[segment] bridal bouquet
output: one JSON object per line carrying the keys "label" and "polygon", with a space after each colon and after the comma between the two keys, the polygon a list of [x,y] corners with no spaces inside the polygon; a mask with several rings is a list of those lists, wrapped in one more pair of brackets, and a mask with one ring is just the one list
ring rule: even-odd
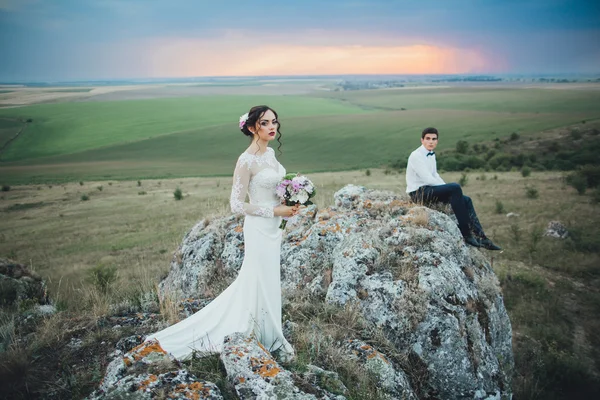
{"label": "bridal bouquet", "polygon": [[[316,195],[316,189],[314,185],[307,177],[296,174],[287,174],[280,183],[276,186],[276,194],[286,206],[293,206],[298,204],[303,205],[309,205],[314,204],[309,200]],[[279,227],[281,229],[285,229],[288,220],[284,218]]]}

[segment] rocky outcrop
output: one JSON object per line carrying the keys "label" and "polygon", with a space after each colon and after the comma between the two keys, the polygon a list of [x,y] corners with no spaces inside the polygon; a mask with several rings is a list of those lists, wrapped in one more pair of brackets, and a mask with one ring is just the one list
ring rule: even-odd
{"label": "rocky outcrop", "polygon": [[[124,398],[147,399],[161,398],[178,399],[195,399],[218,400],[223,399],[218,387],[213,383],[199,379],[180,366],[178,362],[166,353],[156,341],[150,341],[142,343],[125,353],[118,349],[113,355],[114,359],[108,366],[103,380],[98,389],[87,398],[92,399],[120,399]],[[132,337],[120,342],[121,346],[139,342],[140,337]]]}
{"label": "rocky outcrop", "polygon": [[[342,396],[338,396],[321,389],[319,397],[304,392],[295,385],[293,376],[289,371],[285,370],[259,342],[252,338],[246,337],[239,332],[226,337],[221,359],[227,372],[229,380],[234,384],[237,395],[242,399],[288,399],[293,400],[340,399],[346,399]],[[315,367],[311,370],[315,376],[331,373]]]}
{"label": "rocky outcrop", "polygon": [[0,258],[0,306],[8,306],[17,304],[25,300],[38,304],[48,304],[48,299],[46,289],[46,285],[39,275],[32,271],[26,266],[7,259]]}
{"label": "rocky outcrop", "polygon": [[[507,399],[511,397],[511,379],[513,364],[511,327],[497,279],[484,254],[479,250],[466,246],[452,217],[438,211],[417,206],[394,194],[348,185],[336,193],[334,206],[320,211],[311,205],[289,221],[284,236],[281,255],[282,284],[284,296],[290,296],[299,291],[306,291],[314,301],[359,308],[362,317],[371,328],[380,331],[393,347],[392,351],[399,356],[391,360],[381,351],[355,337],[347,337],[345,342],[330,342],[343,354],[354,359],[379,380],[379,387],[389,398],[400,399],[426,398],[439,399]],[[235,278],[243,259],[242,219],[235,217],[201,221],[187,234],[173,260],[170,274],[160,285],[161,295],[189,302],[190,297],[203,305]],[[306,392],[293,385],[285,371],[276,363],[252,364],[251,358],[266,359],[267,354],[248,356],[258,350],[249,348],[236,356],[230,346],[247,346],[247,338],[232,336],[222,357],[230,380],[241,376],[245,382],[235,381],[236,390],[241,398],[334,398],[344,398],[344,389],[329,391],[319,386],[318,374],[295,377],[310,380],[318,390]],[[238,370],[243,365],[268,372],[277,369],[278,380],[268,380],[259,374],[245,375]],[[312,365],[313,371],[325,370],[322,365]],[[294,325],[294,321],[285,321],[286,329]],[[293,397],[281,397],[281,389]],[[235,363],[228,357],[239,357]]]}

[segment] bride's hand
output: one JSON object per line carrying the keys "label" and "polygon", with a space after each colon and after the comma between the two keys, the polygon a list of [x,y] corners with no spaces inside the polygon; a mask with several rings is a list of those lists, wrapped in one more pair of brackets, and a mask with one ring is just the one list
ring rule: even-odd
{"label": "bride's hand", "polygon": [[299,206],[298,205],[292,206],[280,205],[274,208],[274,216],[289,217],[291,217],[297,214]]}

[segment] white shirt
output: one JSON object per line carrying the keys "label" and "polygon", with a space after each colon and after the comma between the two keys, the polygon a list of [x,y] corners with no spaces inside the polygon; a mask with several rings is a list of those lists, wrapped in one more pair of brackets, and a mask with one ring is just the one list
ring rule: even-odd
{"label": "white shirt", "polygon": [[437,172],[437,168],[435,155],[426,156],[430,152],[423,146],[421,146],[413,151],[409,157],[406,172],[407,193],[415,191],[423,186],[436,186],[446,184]]}

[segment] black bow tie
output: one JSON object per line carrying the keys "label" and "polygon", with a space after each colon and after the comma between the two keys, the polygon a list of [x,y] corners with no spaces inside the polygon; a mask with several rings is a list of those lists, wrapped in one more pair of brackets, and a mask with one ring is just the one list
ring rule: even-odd
{"label": "black bow tie", "polygon": [[435,155],[435,152],[431,151],[432,152],[428,152],[426,156],[431,156]]}

